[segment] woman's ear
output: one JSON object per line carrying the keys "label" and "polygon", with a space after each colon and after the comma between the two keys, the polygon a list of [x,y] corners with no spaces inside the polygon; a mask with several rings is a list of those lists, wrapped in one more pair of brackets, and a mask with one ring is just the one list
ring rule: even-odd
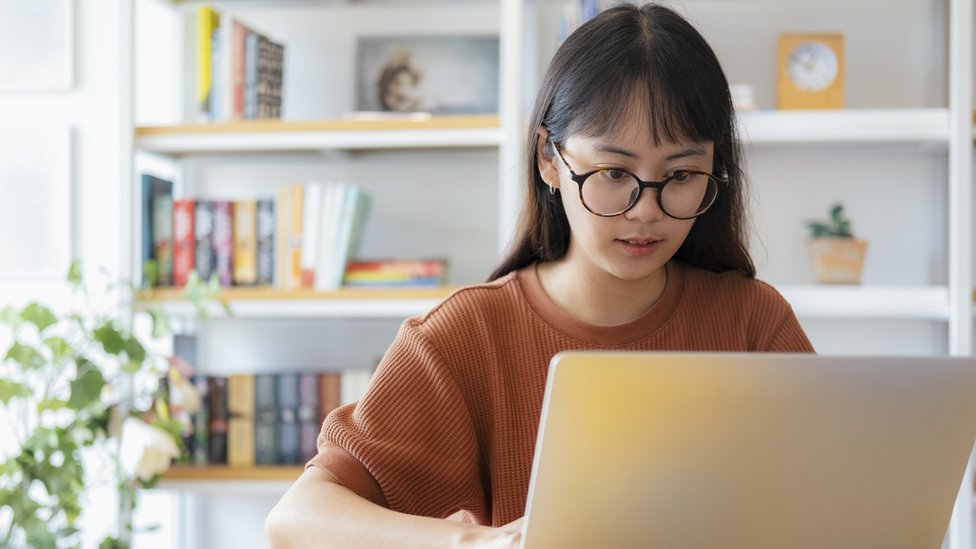
{"label": "woman's ear", "polygon": [[544,128],[540,127],[537,133],[536,162],[538,169],[543,180],[552,189],[558,189],[560,185],[558,175],[557,160],[550,144],[548,131]]}

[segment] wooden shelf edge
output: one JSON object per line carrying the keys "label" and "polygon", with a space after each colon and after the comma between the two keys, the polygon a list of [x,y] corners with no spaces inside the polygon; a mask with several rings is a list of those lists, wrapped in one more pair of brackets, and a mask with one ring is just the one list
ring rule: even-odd
{"label": "wooden shelf edge", "polygon": [[[245,301],[278,301],[285,302],[308,301],[349,300],[373,301],[390,300],[437,299],[446,297],[458,288],[451,286],[442,286],[430,288],[344,288],[330,292],[321,292],[309,289],[287,290],[266,287],[244,288],[222,288],[218,298],[222,302]],[[187,301],[182,288],[157,288],[137,297],[137,303],[176,302]]]}
{"label": "wooden shelf edge", "polygon": [[214,134],[304,132],[427,130],[499,128],[500,124],[498,115],[437,115],[428,117],[408,118],[391,117],[300,121],[266,120],[239,121],[202,124],[184,124],[160,126],[140,126],[135,129],[136,137]]}
{"label": "wooden shelf edge", "polygon": [[248,467],[179,465],[173,467],[161,476],[161,480],[166,481],[295,481],[304,471],[304,465],[273,465]]}

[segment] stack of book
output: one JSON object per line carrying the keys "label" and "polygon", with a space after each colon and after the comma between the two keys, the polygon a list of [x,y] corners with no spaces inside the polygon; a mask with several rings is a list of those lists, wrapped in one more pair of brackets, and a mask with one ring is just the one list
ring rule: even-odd
{"label": "stack of book", "polygon": [[197,42],[196,47],[198,119],[203,122],[281,117],[284,56],[285,47],[252,28],[231,14],[219,12],[208,6],[200,6],[196,13]]}
{"label": "stack of book", "polygon": [[370,197],[356,185],[345,183],[312,183],[281,185],[275,197],[236,200],[173,198],[173,182],[145,173],[142,177],[142,263],[155,262],[155,286],[183,286],[193,270],[205,281],[215,276],[221,286],[273,286],[288,290],[303,288],[325,291],[337,290],[342,285],[347,263],[357,255],[370,204]]}
{"label": "stack of book", "polygon": [[195,376],[192,382],[205,399],[202,410],[191,415],[192,431],[186,434],[184,440],[186,451],[181,461],[188,464],[203,465],[228,465],[238,467],[305,463],[317,453],[317,439],[323,422],[329,413],[340,406],[357,401],[364,395],[372,374],[366,369],[325,372],[308,371],[261,374],[245,373],[226,376]]}
{"label": "stack of book", "polygon": [[387,260],[361,261],[350,262],[347,266],[344,279],[345,286],[366,288],[383,287],[436,287],[445,284],[447,262],[443,259],[434,259],[402,260],[391,259]]}

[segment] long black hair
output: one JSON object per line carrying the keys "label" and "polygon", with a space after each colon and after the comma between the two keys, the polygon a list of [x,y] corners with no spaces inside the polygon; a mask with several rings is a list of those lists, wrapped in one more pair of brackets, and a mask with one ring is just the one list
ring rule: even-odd
{"label": "long black hair", "polygon": [[611,132],[626,117],[635,115],[632,98],[643,100],[655,144],[685,140],[714,142],[713,172],[727,178],[711,208],[697,220],[674,258],[711,271],[738,271],[754,278],[755,268],[746,246],[744,177],[739,164],[741,154],[728,82],[717,58],[705,39],[680,14],[659,5],[620,5],[605,11],[582,25],[565,40],[551,61],[531,116],[527,141],[528,187],[518,227],[511,246],[489,281],[536,262],[561,258],[568,249],[571,229],[558,197],[551,194],[539,171],[537,149],[540,129],[545,128],[550,136],[543,153],[551,156],[550,142],[562,143],[571,135],[603,136]]}

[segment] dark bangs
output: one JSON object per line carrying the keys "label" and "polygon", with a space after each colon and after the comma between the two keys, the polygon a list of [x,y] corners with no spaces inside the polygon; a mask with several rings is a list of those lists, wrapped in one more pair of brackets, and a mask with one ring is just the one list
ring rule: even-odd
{"label": "dark bangs", "polygon": [[[562,50],[553,61],[553,66],[563,65],[564,71],[552,70],[549,77],[563,72],[557,82],[543,124],[558,143],[571,135],[602,136],[612,134],[624,121],[636,116],[647,116],[655,145],[685,141],[699,142],[710,141],[716,145],[716,157],[733,129],[733,116],[727,82],[714,54],[698,33],[686,25],[675,25],[666,17],[607,19],[603,23],[580,28],[591,37],[585,36]],[[660,36],[668,36],[668,40],[656,40]],[[725,167],[728,158],[720,160]]]}

